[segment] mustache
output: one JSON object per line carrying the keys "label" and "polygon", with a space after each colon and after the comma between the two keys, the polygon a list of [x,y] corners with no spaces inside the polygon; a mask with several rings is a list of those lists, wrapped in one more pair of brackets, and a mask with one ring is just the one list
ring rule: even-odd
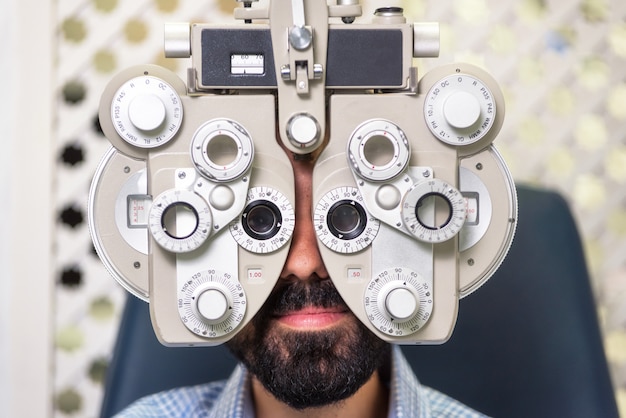
{"label": "mustache", "polygon": [[343,308],[348,309],[346,304],[338,292],[330,279],[319,279],[314,278],[305,281],[301,280],[295,280],[274,289],[265,303],[264,307],[271,316],[282,315],[292,311],[300,310],[306,307],[335,308]]}

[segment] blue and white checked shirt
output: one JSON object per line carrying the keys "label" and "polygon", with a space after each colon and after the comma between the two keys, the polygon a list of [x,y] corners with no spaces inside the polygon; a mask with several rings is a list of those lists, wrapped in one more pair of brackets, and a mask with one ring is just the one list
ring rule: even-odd
{"label": "blue and white checked shirt", "polygon": [[[175,389],[148,396],[139,400],[116,416],[116,418],[156,418],[175,417],[198,418],[254,418],[250,388],[249,374],[243,366],[239,364],[228,380],[195,386]],[[471,409],[446,395],[420,384],[408,363],[397,346],[394,346],[392,357],[392,370],[390,384],[391,401],[388,418],[433,418],[437,417],[456,418],[477,418],[486,416]]]}

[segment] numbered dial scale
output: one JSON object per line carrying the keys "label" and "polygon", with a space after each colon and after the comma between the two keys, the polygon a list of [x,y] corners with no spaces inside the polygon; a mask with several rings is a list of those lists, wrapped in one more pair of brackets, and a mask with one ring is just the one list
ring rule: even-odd
{"label": "numbered dial scale", "polygon": [[366,289],[364,297],[366,314],[371,323],[378,329],[387,334],[397,336],[409,335],[416,332],[427,322],[431,315],[433,307],[432,285],[418,273],[408,268],[396,268],[394,269],[386,269],[371,280]]}
{"label": "numbered dial scale", "polygon": [[491,92],[485,84],[475,77],[465,74],[455,74],[442,79],[431,88],[425,99],[424,112],[427,124],[432,133],[441,141],[450,144],[459,146],[472,144],[484,137],[494,124],[496,111],[496,103]]}
{"label": "numbered dial scale", "polygon": [[140,76],[132,79],[123,84],[114,95],[111,105],[111,117],[115,129],[120,137],[129,144],[141,148],[153,148],[167,143],[178,131],[182,123],[183,109],[180,98],[174,88],[164,81],[158,78],[150,76]]}
{"label": "numbered dial scale", "polygon": [[181,319],[187,328],[197,335],[208,338],[218,338],[230,333],[240,324],[244,317],[247,302],[244,289],[237,279],[228,274],[213,270],[205,270],[194,275],[179,288],[178,301],[178,308]]}
{"label": "numbered dial scale", "polygon": [[321,242],[331,250],[340,253],[352,253],[362,250],[371,244],[376,236],[380,227],[380,221],[368,214],[365,209],[363,199],[357,188],[353,187],[341,187],[327,192],[315,207],[314,220],[315,230]]}
{"label": "numbered dial scale", "polygon": [[[433,243],[447,241],[459,233],[466,220],[466,202],[462,194],[456,189],[447,183],[439,179],[433,179],[416,183],[406,194],[402,207],[402,219],[409,230],[419,241]],[[436,200],[440,200],[444,207],[444,219],[438,220],[436,214],[433,222],[427,222],[421,212],[426,212],[428,207],[432,207]]]}
{"label": "numbered dial scale", "polygon": [[183,253],[195,250],[205,242],[211,232],[212,218],[210,208],[206,201],[196,193],[185,189],[170,189],[157,196],[151,206],[148,219],[150,231],[157,243],[166,250],[176,253]]}
{"label": "numbered dial scale", "polygon": [[230,224],[230,232],[237,243],[246,250],[255,253],[270,253],[279,249],[289,242],[295,227],[295,215],[293,207],[287,198],[280,192],[270,187],[252,187],[248,192],[247,204],[241,216]]}

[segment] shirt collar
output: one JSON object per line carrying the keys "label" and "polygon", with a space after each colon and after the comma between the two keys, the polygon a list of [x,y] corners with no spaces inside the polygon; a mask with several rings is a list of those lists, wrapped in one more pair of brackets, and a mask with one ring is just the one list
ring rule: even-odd
{"label": "shirt collar", "polygon": [[250,381],[249,374],[242,364],[238,364],[226,383],[220,395],[215,402],[209,418],[221,418],[225,417],[238,418],[254,418],[250,392]]}
{"label": "shirt collar", "polygon": [[388,418],[431,418],[431,412],[424,389],[417,379],[410,365],[404,356],[399,346],[395,345],[392,348],[392,366],[390,382],[390,402]]}

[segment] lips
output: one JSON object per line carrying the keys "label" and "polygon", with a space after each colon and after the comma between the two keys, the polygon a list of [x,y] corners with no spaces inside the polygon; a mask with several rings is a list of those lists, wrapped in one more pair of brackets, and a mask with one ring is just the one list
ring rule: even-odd
{"label": "lips", "polygon": [[344,307],[333,307],[329,308],[321,307],[306,307],[302,309],[292,311],[275,316],[276,320],[281,324],[289,327],[301,330],[313,330],[325,328],[338,324],[348,316],[348,310]]}
{"label": "lips", "polygon": [[257,317],[261,320],[271,321],[290,328],[304,331],[320,329],[330,327],[344,320],[351,312],[337,291],[330,279],[321,279],[314,277],[309,280],[283,280],[272,293],[264,305],[263,310]]}

